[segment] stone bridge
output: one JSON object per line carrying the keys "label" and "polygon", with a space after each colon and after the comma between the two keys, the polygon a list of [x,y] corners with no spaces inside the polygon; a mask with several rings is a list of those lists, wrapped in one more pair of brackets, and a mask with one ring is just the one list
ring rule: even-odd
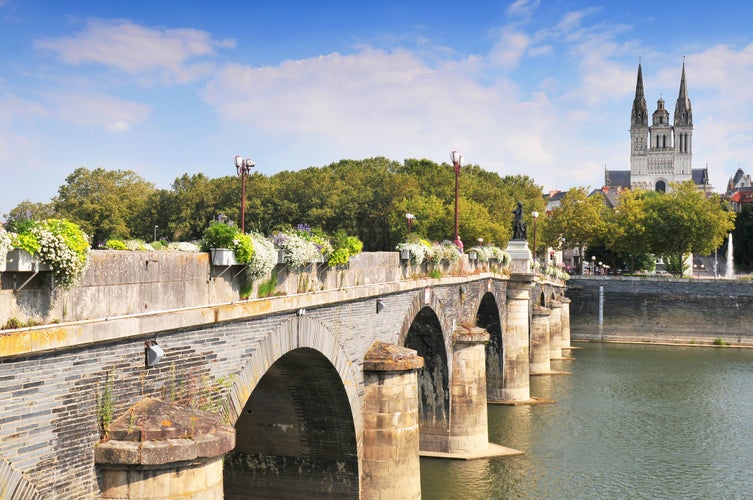
{"label": "stone bridge", "polygon": [[[510,451],[488,442],[486,402],[530,402],[529,375],[549,372],[550,362],[569,346],[569,314],[563,284],[465,259],[445,269],[441,279],[424,278],[395,253],[363,254],[346,269],[278,273],[278,295],[259,299],[239,300],[238,270],[211,267],[205,254],[185,255],[97,252],[81,286],[68,292],[50,291],[48,276],[2,276],[5,315],[45,316],[43,325],[0,331],[0,498],[223,498],[287,497],[314,498],[420,498],[420,455],[468,457],[487,456]],[[150,367],[148,350],[165,355]],[[31,283],[24,290],[12,289],[19,282]]]}

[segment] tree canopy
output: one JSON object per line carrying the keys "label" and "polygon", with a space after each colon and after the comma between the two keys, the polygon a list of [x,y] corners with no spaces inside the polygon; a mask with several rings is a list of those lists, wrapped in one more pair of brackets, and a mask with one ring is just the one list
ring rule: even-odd
{"label": "tree canopy", "polygon": [[[333,233],[341,230],[359,237],[367,251],[391,250],[407,236],[406,212],[415,214],[411,232],[433,241],[452,240],[454,228],[454,168],[448,163],[437,164],[427,159],[407,159],[402,164],[382,157],[359,160],[344,160],[322,167],[312,167],[296,171],[282,171],[269,176],[255,172],[247,178],[245,228],[268,234],[276,228],[301,224]],[[211,221],[221,214],[238,223],[240,219],[240,177],[228,176],[212,179],[202,174],[185,174],[175,179],[170,189],[158,189],[132,171],[96,169],[90,170],[82,167],[74,170],[59,189],[58,195],[49,205],[26,202],[13,210],[14,215],[51,211],[78,224],[98,243],[112,237],[150,240],[155,232],[163,239],[184,241],[197,240]],[[529,215],[532,210],[543,211],[544,204],[539,186],[528,176],[502,176],[470,164],[460,169],[459,234],[468,247],[474,245],[479,238],[499,246],[505,246],[511,234],[512,210],[519,199]]]}

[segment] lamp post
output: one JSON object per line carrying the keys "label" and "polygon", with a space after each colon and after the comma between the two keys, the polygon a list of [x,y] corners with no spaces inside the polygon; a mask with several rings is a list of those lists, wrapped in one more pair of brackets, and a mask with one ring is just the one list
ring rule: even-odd
{"label": "lamp post", "polygon": [[156,238],[157,234],[158,225],[155,225],[154,228],[154,235],[153,242],[156,242]]}
{"label": "lamp post", "polygon": [[245,234],[245,204],[246,196],[245,192],[246,180],[251,170],[255,165],[254,161],[250,159],[244,159],[240,156],[235,156],[235,164],[237,173],[241,178],[241,232]]}
{"label": "lamp post", "polygon": [[593,256],[591,258],[592,265],[591,263],[591,275],[594,276],[595,274],[595,262],[596,258],[597,257]]}
{"label": "lamp post", "polygon": [[463,246],[462,242],[459,237],[458,205],[459,193],[459,176],[462,165],[463,157],[458,151],[452,151],[451,158],[454,167],[455,177],[455,200],[454,223],[454,238],[453,242],[462,252]]}
{"label": "lamp post", "polygon": [[540,214],[536,211],[532,211],[533,223],[533,227],[534,231],[533,244],[534,249],[533,250],[533,257],[535,262],[537,259],[537,219],[539,215]]}
{"label": "lamp post", "polygon": [[410,234],[411,232],[411,228],[412,224],[416,217],[412,214],[410,213],[406,213],[405,216],[407,223],[407,233]]}

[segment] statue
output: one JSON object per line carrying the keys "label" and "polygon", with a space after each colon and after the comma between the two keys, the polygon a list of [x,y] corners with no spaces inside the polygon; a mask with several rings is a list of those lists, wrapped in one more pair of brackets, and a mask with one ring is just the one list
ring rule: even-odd
{"label": "statue", "polygon": [[523,220],[523,210],[522,203],[518,200],[517,207],[511,212],[514,214],[513,231],[512,240],[527,240],[527,227]]}

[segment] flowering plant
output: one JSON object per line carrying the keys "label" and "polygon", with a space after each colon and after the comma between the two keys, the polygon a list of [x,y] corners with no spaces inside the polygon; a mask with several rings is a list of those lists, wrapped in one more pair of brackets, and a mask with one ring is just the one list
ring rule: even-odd
{"label": "flowering plant", "polygon": [[413,241],[403,242],[397,245],[396,250],[401,251],[407,251],[409,254],[410,263],[415,266],[422,264],[426,258],[431,248],[430,244],[424,240],[415,240]]}
{"label": "flowering plant", "polygon": [[273,269],[276,262],[276,251],[273,243],[260,234],[254,232],[249,234],[253,247],[253,255],[246,268],[246,277],[252,282],[267,274]]}
{"label": "flowering plant", "polygon": [[233,223],[215,220],[210,225],[204,232],[201,242],[201,247],[202,251],[209,251],[213,248],[220,248],[231,249],[235,251],[237,262],[243,264],[248,263],[251,259],[253,255],[254,249],[252,241],[249,235],[241,233]]}
{"label": "flowering plant", "polygon": [[0,262],[4,261],[8,252],[13,248],[11,238],[4,228],[0,227]]}
{"label": "flowering plant", "polygon": [[272,235],[272,242],[275,248],[283,251],[285,261],[291,268],[299,268],[311,262],[319,260],[322,256],[331,254],[333,250],[332,246],[328,240],[321,234],[314,233],[307,225],[298,225],[295,229],[289,228],[279,231]]}
{"label": "flowering plant", "polygon": [[546,269],[546,274],[552,278],[564,281],[569,279],[570,275],[558,268],[550,265]]}
{"label": "flowering plant", "polygon": [[49,265],[56,285],[64,289],[74,286],[78,281],[88,265],[88,256],[90,245],[87,235],[75,224],[63,219],[50,219],[39,222],[35,221],[28,221],[17,227],[20,233],[10,233],[13,246],[27,251],[33,255],[37,255],[42,263]]}
{"label": "flowering plant", "polygon": [[346,265],[349,261],[351,256],[356,255],[362,251],[363,245],[359,238],[353,236],[349,236],[343,231],[338,231],[333,238],[332,243],[334,250],[329,256],[328,262],[328,266],[333,267],[340,265]]}
{"label": "flowering plant", "polygon": [[188,252],[200,252],[200,247],[196,243],[190,242],[172,242],[166,245],[168,250]]}

